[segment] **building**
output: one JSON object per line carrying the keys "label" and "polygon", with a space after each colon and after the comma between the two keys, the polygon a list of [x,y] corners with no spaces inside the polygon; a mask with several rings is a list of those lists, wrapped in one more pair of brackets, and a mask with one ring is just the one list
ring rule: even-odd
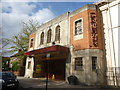
{"label": "building", "polygon": [[28,52],[27,52],[23,54],[27,56],[26,63],[25,77],[31,77],[29,78],[36,77],[45,77],[46,75],[47,69],[48,71],[50,79],[54,75],[55,79],[58,79],[67,80],[67,77],[74,75],[78,78],[81,83],[84,83],[90,85],[101,85],[106,83],[105,73],[105,69],[106,65],[103,55],[103,38],[102,34],[103,32],[100,20],[100,13],[99,8],[97,8],[95,4],[91,4],[80,8],[72,12],[67,12],[42,25],[38,28],[36,32],[32,33],[29,38],[29,43]]}
{"label": "building", "polygon": [[120,52],[120,41],[119,43],[120,36],[119,38],[120,34],[120,28],[119,17],[120,13],[119,12],[120,4],[120,0],[103,0],[101,1],[96,3],[96,4],[99,8],[101,13],[101,23],[103,24],[104,38],[104,52],[105,58],[104,58],[106,62],[107,68],[106,77],[107,75],[107,84],[109,85],[113,85],[120,86],[120,54],[119,56]]}
{"label": "building", "polygon": [[9,66],[10,61],[10,57],[6,57],[2,56],[1,59],[2,64],[1,62],[2,66],[1,64],[1,71],[5,71],[3,70],[8,71],[10,67]]}
{"label": "building", "polygon": [[20,50],[18,52],[10,57],[10,62],[9,67],[10,65],[11,70],[15,75],[20,76],[24,76],[25,72],[25,56],[24,58],[22,57],[24,54],[24,52]]}

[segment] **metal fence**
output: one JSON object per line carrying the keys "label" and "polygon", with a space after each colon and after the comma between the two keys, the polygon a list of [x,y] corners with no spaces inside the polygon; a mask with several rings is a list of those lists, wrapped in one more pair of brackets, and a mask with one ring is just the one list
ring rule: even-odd
{"label": "metal fence", "polygon": [[107,68],[106,76],[107,78],[107,84],[109,85],[120,86],[120,67],[111,67]]}

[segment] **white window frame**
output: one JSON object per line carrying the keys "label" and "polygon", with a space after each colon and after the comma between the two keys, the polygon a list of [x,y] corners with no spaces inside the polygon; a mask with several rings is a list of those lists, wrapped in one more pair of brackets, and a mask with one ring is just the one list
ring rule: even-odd
{"label": "white window frame", "polygon": [[[73,33],[74,35],[74,40],[78,40],[83,38],[83,18],[78,18],[80,19],[77,19],[73,22],[74,24],[73,28],[74,27]],[[75,22],[80,20],[81,20],[82,20],[82,33],[78,35],[75,35]]]}

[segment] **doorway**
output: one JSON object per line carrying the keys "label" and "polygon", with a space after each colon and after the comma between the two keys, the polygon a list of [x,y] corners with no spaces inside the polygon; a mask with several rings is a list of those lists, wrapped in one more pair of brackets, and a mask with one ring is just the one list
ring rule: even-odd
{"label": "doorway", "polygon": [[[66,60],[64,59],[60,60],[62,59],[58,60],[49,60],[43,61],[43,69],[44,77],[46,77],[46,73],[48,69],[48,76],[51,80],[54,74],[54,79],[61,80],[65,80],[65,72]],[[47,67],[48,67],[48,68],[47,69]]]}

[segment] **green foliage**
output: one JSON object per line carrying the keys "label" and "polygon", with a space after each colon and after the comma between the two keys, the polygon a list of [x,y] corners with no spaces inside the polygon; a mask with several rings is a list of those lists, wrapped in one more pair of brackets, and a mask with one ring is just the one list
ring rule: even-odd
{"label": "green foliage", "polygon": [[[26,52],[28,48],[29,36],[30,34],[36,31],[36,29],[38,26],[39,25],[37,21],[28,20],[30,21],[26,23],[27,22],[23,22],[23,27],[20,33],[16,35],[15,35],[12,37],[8,39],[6,39],[7,43],[9,43],[11,45],[9,49],[8,47],[9,51],[7,51],[11,54],[13,54],[17,52],[19,53],[15,54],[15,56],[18,60],[19,58],[19,63],[21,66],[24,65],[25,62],[24,61],[26,57],[24,56],[24,52]],[[18,68],[17,62],[13,63],[12,71],[13,70],[15,70],[15,72]],[[20,49],[20,53],[19,51]]]}
{"label": "green foliage", "polygon": [[2,57],[2,68],[7,69],[5,70],[9,69],[9,64],[10,58],[8,57]]}
{"label": "green foliage", "polygon": [[12,69],[11,67],[12,71],[17,71],[19,68],[17,60],[16,62],[12,62]]}
{"label": "green foliage", "polygon": [[8,39],[7,38],[7,42],[8,42],[13,45],[9,48],[9,50],[10,48],[9,53],[14,53],[19,50],[20,50],[24,51],[22,52],[27,51],[28,47],[29,35],[34,32],[35,32],[37,27],[38,27],[38,22],[34,22],[31,20],[30,19],[28,23],[23,22],[23,27],[22,31],[18,34],[13,36],[12,38]]}

